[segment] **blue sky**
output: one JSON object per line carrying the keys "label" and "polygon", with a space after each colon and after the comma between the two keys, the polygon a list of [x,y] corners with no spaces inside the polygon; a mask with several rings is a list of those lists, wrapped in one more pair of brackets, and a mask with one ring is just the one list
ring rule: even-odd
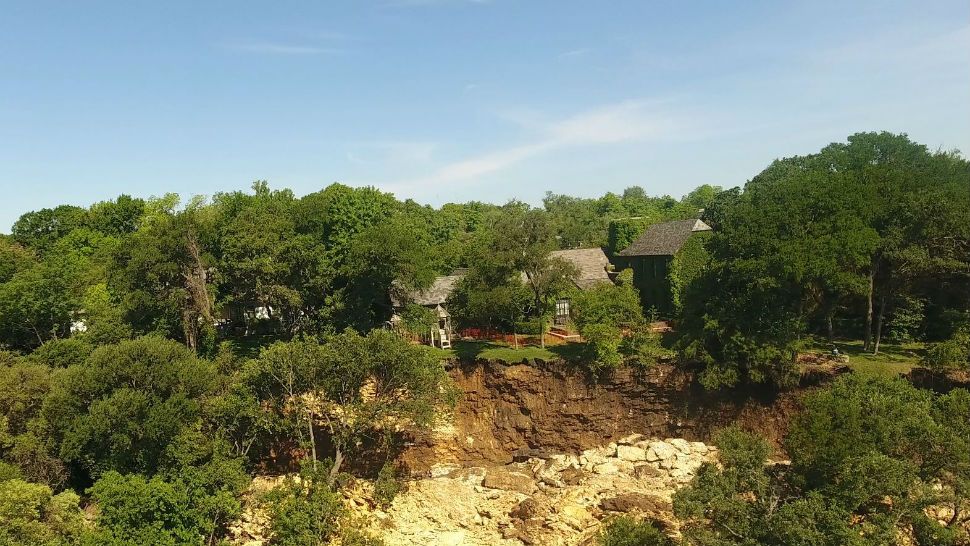
{"label": "blue sky", "polygon": [[970,151],[970,2],[956,1],[622,1],[596,2],[501,0],[276,1],[57,2],[0,0],[0,232],[25,211],[66,203],[85,205],[125,193],[146,197],[172,191],[184,196],[247,188],[258,178],[305,195],[335,181],[374,186],[431,204],[474,199],[501,203],[514,197],[538,204],[545,191],[592,196],[640,184],[651,193],[681,195],[699,184],[741,185],[776,157],[807,153],[863,129],[903,132],[931,147]]}

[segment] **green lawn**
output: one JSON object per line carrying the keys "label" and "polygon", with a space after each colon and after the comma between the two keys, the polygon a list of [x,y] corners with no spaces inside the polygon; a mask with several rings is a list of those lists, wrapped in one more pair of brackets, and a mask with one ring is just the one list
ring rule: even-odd
{"label": "green lawn", "polygon": [[557,345],[549,345],[545,348],[529,345],[520,345],[518,349],[505,343],[484,341],[455,341],[450,351],[446,351],[450,357],[457,357],[464,361],[473,361],[478,359],[491,360],[498,360],[506,362],[518,362],[535,359],[549,361],[562,359],[569,360],[577,359],[583,348],[583,343],[569,343]]}
{"label": "green lawn", "polygon": [[[879,355],[863,351],[863,342],[859,340],[838,340],[835,344],[839,351],[849,356],[849,367],[856,372],[895,376],[908,373],[918,365],[924,350],[923,344],[919,343],[898,344],[894,343],[881,343]],[[829,353],[830,345],[823,340],[817,340],[810,345],[808,351],[813,352]]]}

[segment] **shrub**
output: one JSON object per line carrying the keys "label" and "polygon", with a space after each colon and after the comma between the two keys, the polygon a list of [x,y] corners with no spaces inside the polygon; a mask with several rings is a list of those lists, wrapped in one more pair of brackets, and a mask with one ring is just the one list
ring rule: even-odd
{"label": "shrub", "polygon": [[0,545],[33,545],[56,546],[74,544],[84,531],[83,516],[78,505],[80,499],[76,493],[69,491],[54,495],[49,487],[16,479],[0,480]]}
{"label": "shrub", "polygon": [[609,521],[605,526],[599,537],[599,545],[604,546],[674,546],[674,541],[665,535],[651,523],[637,520],[626,516],[622,516]]}
{"label": "shrub", "polygon": [[322,465],[316,472],[307,468],[298,479],[290,477],[267,494],[264,499],[270,518],[271,544],[281,546],[315,546],[328,543],[338,532],[338,522],[344,511],[340,495],[328,486],[326,476],[330,469],[324,469]]}
{"label": "shrub", "polygon": [[374,484],[374,497],[379,506],[385,508],[389,506],[397,495],[402,491],[404,485],[399,479],[397,469],[390,463],[386,463],[381,469]]}
{"label": "shrub", "polygon": [[83,363],[86,358],[90,355],[94,348],[91,344],[81,338],[67,338],[50,340],[36,349],[29,355],[28,360],[40,363],[53,368],[62,368]]}
{"label": "shrub", "polygon": [[614,326],[598,323],[586,325],[582,331],[584,339],[586,343],[584,360],[592,371],[596,372],[606,369],[615,369],[623,363],[623,356],[620,352],[620,346],[623,338],[620,330]]}
{"label": "shrub", "polygon": [[66,462],[75,464],[97,477],[107,470],[151,475],[157,470],[161,454],[183,429],[197,422],[200,415],[200,400],[213,392],[217,384],[217,371],[210,361],[200,359],[181,343],[156,337],[144,337],[96,349],[82,364],[70,366],[54,376],[49,395],[45,398],[41,412],[45,435]]}
{"label": "shrub", "polygon": [[961,330],[950,339],[942,342],[928,344],[925,355],[922,360],[923,365],[933,370],[940,371],[946,371],[970,367],[970,334]]}

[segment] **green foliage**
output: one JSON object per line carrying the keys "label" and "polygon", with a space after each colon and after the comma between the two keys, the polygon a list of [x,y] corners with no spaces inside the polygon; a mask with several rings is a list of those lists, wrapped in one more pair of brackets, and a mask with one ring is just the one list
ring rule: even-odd
{"label": "green foliage", "polygon": [[436,314],[433,310],[423,306],[415,304],[408,304],[401,314],[404,328],[409,332],[420,335],[425,335],[430,331],[438,326],[438,318]]}
{"label": "green foliage", "polygon": [[586,326],[581,330],[586,344],[585,356],[584,361],[594,373],[606,369],[615,369],[623,363],[623,356],[620,352],[621,343],[623,338],[622,331],[618,328],[608,324],[594,323]]}
{"label": "green foliage", "polygon": [[85,211],[79,207],[67,205],[62,205],[52,209],[47,208],[23,214],[12,226],[12,235],[14,240],[24,246],[35,249],[42,253],[52,248],[57,241],[83,225],[84,221]]}
{"label": "green foliage", "polygon": [[841,546],[885,543],[880,541],[867,542],[850,526],[850,513],[814,493],[803,496],[793,495],[783,476],[769,471],[765,461],[770,450],[764,440],[734,428],[720,432],[715,440],[721,450],[722,470],[711,464],[704,464],[690,485],[674,495],[674,512],[683,522],[682,531],[688,544],[700,546],[759,545],[764,544]]}
{"label": "green foliage", "polygon": [[271,544],[279,546],[315,546],[328,543],[338,532],[338,523],[344,512],[341,496],[329,486],[323,468],[316,472],[307,469],[301,474],[300,479],[289,477],[281,484],[268,493],[263,500],[270,517]]}
{"label": "green foliage", "polygon": [[690,237],[673,258],[669,266],[668,281],[671,292],[671,301],[675,315],[679,314],[683,310],[681,300],[682,296],[689,286],[699,279],[709,265],[710,257],[704,242],[710,238],[710,232],[701,232]]}
{"label": "green foliage", "polygon": [[642,312],[639,296],[632,280],[632,271],[628,269],[620,273],[616,284],[604,283],[574,293],[572,299],[573,321],[586,343],[584,362],[595,372],[618,367],[625,362],[643,366],[652,365],[659,358],[666,356],[668,352],[660,346],[660,336],[650,331]]}
{"label": "green foliage", "polygon": [[434,277],[431,250],[430,235],[416,223],[403,216],[397,215],[380,224],[369,227],[355,237],[353,247],[349,253],[344,274],[347,279],[347,300],[345,307],[346,322],[363,332],[380,326],[390,318],[391,312],[388,296],[392,291],[398,292],[398,298],[404,300],[404,293],[429,287]]}
{"label": "green foliage", "polygon": [[31,352],[28,358],[31,361],[39,363],[49,368],[66,368],[72,365],[78,365],[84,362],[94,350],[93,346],[82,338],[68,338],[51,340]]}
{"label": "green foliage", "polygon": [[96,543],[147,545],[162,544],[212,544],[214,539],[224,535],[228,524],[241,514],[241,506],[238,496],[248,484],[249,480],[239,459],[227,454],[228,446],[212,440],[198,430],[186,430],[166,448],[159,473],[151,478],[138,474],[123,475],[113,471],[105,472],[88,492],[98,506]]}
{"label": "green foliage", "polygon": [[79,313],[79,318],[83,319],[84,331],[78,337],[94,345],[99,345],[116,343],[132,337],[132,328],[125,320],[124,313],[121,307],[109,291],[106,283],[98,283],[88,287],[84,293],[81,303],[84,312]]}
{"label": "green foliage", "polygon": [[956,369],[965,369],[970,367],[970,327],[965,326],[956,332],[951,339],[941,342],[928,344],[922,362],[927,367],[934,370],[945,371]]}
{"label": "green foliage", "polygon": [[59,454],[65,461],[78,465],[95,476],[107,471],[152,473],[159,465],[159,459],[166,448],[186,427],[196,422],[200,414],[200,399],[211,391],[215,385],[216,371],[211,362],[199,359],[181,344],[155,337],[145,337],[99,348],[82,364],[70,366],[56,377],[41,413],[45,432]]}
{"label": "green foliage", "polygon": [[508,275],[497,278],[474,268],[459,284],[449,297],[446,305],[458,327],[463,328],[476,327],[485,329],[517,332],[517,326],[522,322],[531,297],[529,291],[518,279]]}
{"label": "green foliage", "polygon": [[815,154],[776,161],[746,185],[743,192],[731,191],[715,198],[709,215],[715,231],[706,245],[711,254],[711,268],[678,290],[683,308],[681,354],[702,367],[705,385],[728,386],[743,382],[791,385],[793,345],[816,327],[834,336],[835,315],[846,315],[851,333],[862,332],[867,350],[876,350],[884,321],[911,330],[913,312],[905,303],[918,299],[936,315],[952,308],[963,309],[967,300],[967,245],[970,240],[970,164],[955,154],[933,153],[904,136],[885,133],[862,133],[850,136],[847,143],[834,143]]}
{"label": "green foliage", "polygon": [[75,492],[67,491],[54,495],[48,486],[36,484],[17,479],[0,479],[0,545],[7,546],[32,545],[41,546],[63,546],[76,544],[85,530],[83,516],[79,507],[79,497]]}
{"label": "green foliage", "polygon": [[924,300],[907,295],[900,298],[893,311],[886,337],[890,341],[902,343],[910,343],[921,338],[921,333],[923,322],[926,317]]}
{"label": "green foliage", "polygon": [[598,539],[601,546],[674,546],[675,542],[650,523],[636,520],[626,516],[621,516],[608,521],[601,532]]}
{"label": "green foliage", "polygon": [[0,417],[5,420],[8,432],[14,435],[26,432],[28,422],[37,415],[50,389],[51,377],[50,367],[35,363],[32,359],[16,359],[9,363],[0,363]]}
{"label": "green foliage", "polygon": [[622,326],[631,327],[642,325],[645,321],[642,311],[638,294],[632,279],[632,271],[628,269],[620,273],[617,284],[601,283],[582,291],[577,291],[572,297],[573,321],[581,333],[586,326],[594,324],[604,324],[618,327]]}
{"label": "green foliage", "polygon": [[639,217],[616,219],[610,221],[608,229],[608,240],[607,247],[613,256],[626,248],[642,234],[650,224],[654,223],[649,218]]}
{"label": "green foliage", "polygon": [[374,498],[379,506],[386,509],[392,502],[397,495],[404,489],[404,485],[399,476],[398,469],[391,463],[385,463],[380,470],[374,485]]}
{"label": "green foliage", "polygon": [[[454,403],[454,393],[437,351],[427,346],[415,345],[387,330],[375,330],[364,336],[350,330],[330,337],[324,344],[306,340],[277,343],[262,352],[259,358],[247,364],[245,372],[254,393],[267,402],[267,409],[280,418],[291,423],[292,429],[306,446],[314,448],[309,436],[312,424],[318,417],[326,418],[330,430],[330,438],[336,449],[335,476],[344,455],[364,436],[374,434],[387,422],[406,423],[419,428],[429,428],[440,413]],[[304,403],[307,393],[317,399],[313,406]],[[362,395],[365,385],[371,390],[368,396]]]}
{"label": "green foliage", "polygon": [[837,483],[845,473],[844,468],[858,459],[873,454],[880,454],[915,465],[916,472],[925,480],[941,477],[968,454],[960,452],[966,447],[952,444],[946,440],[951,435],[946,422],[938,422],[933,415],[934,400],[930,392],[916,389],[903,380],[851,374],[841,378],[829,389],[812,394],[805,399],[805,410],[794,419],[785,444],[794,466],[810,487],[817,488]]}
{"label": "green foliage", "polygon": [[86,257],[73,253],[52,252],[35,265],[18,271],[5,283],[0,284],[0,336],[13,346],[25,348],[35,347],[49,340],[68,336],[71,320],[79,309],[88,265]]}
{"label": "green foliage", "polygon": [[[548,192],[543,200],[543,205],[561,248],[607,247],[614,253],[626,246],[622,241],[639,235],[647,225],[637,228],[637,221],[630,218],[643,218],[645,222],[658,222],[677,219],[695,218],[699,209],[706,207],[720,189],[714,186],[702,185],[679,201],[669,196],[649,196],[641,186],[628,187],[619,195],[610,192],[598,198],[580,198]],[[618,221],[618,233],[614,236],[611,223]]]}

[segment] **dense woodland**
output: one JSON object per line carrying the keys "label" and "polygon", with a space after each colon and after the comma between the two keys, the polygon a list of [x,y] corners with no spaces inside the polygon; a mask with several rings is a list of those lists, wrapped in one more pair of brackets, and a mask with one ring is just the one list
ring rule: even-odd
{"label": "dense woodland", "polygon": [[[970,370],[970,164],[957,152],[932,151],[900,134],[861,133],[809,155],[776,160],[739,189],[702,185],[681,199],[651,196],[638,185],[594,199],[548,194],[539,208],[518,202],[496,205],[476,202],[430,207],[377,190],[336,184],[302,197],[257,181],[251,191],[180,200],[175,194],[143,199],[124,195],[86,208],[68,205],[25,213],[0,243],[0,544],[218,544],[241,509],[240,495],[253,475],[272,467],[302,473],[267,496],[274,544],[380,544],[345,516],[338,491],[374,456],[378,489],[389,503],[399,484],[391,455],[403,429],[429,427],[458,400],[441,361],[454,355],[415,343],[384,327],[391,315],[391,297],[429,286],[436,275],[469,269],[448,305],[461,327],[542,337],[557,298],[568,292],[575,302],[574,326],[584,339],[568,356],[593,383],[620,366],[652,366],[660,359],[688,369],[706,389],[789,389],[798,385],[801,355],[813,346],[860,339],[867,353],[878,353],[886,343],[911,344],[922,365],[951,383]],[[782,446],[793,463],[783,472],[765,464],[772,451],[762,439],[732,428],[720,433],[723,468],[709,466],[675,498],[674,510],[684,526],[683,545],[893,545],[904,531],[922,546],[967,544],[970,482],[970,393],[963,389],[923,390],[900,378],[851,373],[809,396]],[[643,310],[628,271],[618,273],[617,282],[577,294],[569,265],[549,256],[552,250],[600,246],[613,255],[654,222],[700,217],[714,229],[671,282],[678,289],[675,315],[658,318]],[[610,525],[601,540],[611,546],[674,543],[650,524],[622,519]],[[405,312],[405,326],[416,330],[430,318],[414,305]],[[675,332],[663,340],[647,326],[655,318],[669,319]],[[927,506],[951,507],[946,525],[926,515]]]}

